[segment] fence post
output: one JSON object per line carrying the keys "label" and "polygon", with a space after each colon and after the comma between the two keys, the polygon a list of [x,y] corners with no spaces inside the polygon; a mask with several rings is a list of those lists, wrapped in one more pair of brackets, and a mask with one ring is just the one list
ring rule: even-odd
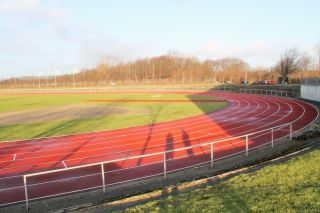
{"label": "fence post", "polygon": [[272,127],[271,129],[271,143],[272,149],[274,146],[274,131]]}
{"label": "fence post", "polygon": [[248,135],[246,135],[246,157],[248,157]]}
{"label": "fence post", "polygon": [[28,211],[29,208],[29,202],[28,197],[27,184],[26,177],[24,174],[23,178],[24,184],[25,195],[26,207]]}
{"label": "fence post", "polygon": [[105,177],[104,173],[105,175],[104,169],[104,165],[105,164],[101,163],[101,167],[102,179],[103,188],[103,192],[104,194],[106,190],[105,183]]}
{"label": "fence post", "polygon": [[292,123],[290,123],[290,142],[292,139]]}
{"label": "fence post", "polygon": [[163,163],[164,161],[164,166],[163,164],[164,170],[164,179],[166,179],[167,178],[166,171],[167,170],[166,165],[166,152],[164,152],[164,157],[163,155],[164,158]]}
{"label": "fence post", "polygon": [[213,148],[213,143],[209,144],[211,145],[211,167],[213,167],[214,151]]}

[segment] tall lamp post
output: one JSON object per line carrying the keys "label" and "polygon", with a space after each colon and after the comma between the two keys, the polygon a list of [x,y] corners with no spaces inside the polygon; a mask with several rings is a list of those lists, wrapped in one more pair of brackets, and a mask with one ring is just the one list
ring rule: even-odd
{"label": "tall lamp post", "polygon": [[39,90],[41,87],[41,73],[42,72],[38,71],[38,84]]}
{"label": "tall lamp post", "polygon": [[77,68],[74,68],[73,71],[72,75],[73,73],[73,87],[75,87],[75,73],[79,71],[78,70]]}

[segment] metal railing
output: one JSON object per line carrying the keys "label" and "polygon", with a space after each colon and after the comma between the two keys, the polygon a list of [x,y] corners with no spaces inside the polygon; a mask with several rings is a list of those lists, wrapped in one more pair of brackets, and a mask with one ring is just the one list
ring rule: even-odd
{"label": "metal railing", "polygon": [[254,89],[240,88],[239,93],[247,93],[252,94],[269,95],[282,96],[286,97],[288,96],[288,92],[286,91],[273,90],[261,89]]}
{"label": "metal railing", "polygon": [[[251,149],[255,149],[261,146],[271,143],[272,148],[274,146],[274,142],[288,136],[292,141],[293,130],[291,122],[255,132],[239,136],[227,138],[210,142],[195,145],[171,150],[135,156],[100,162],[76,166],[71,167],[67,168],[59,169],[52,170],[23,175],[24,192],[25,196],[25,201],[27,209],[29,209],[29,201],[37,200],[49,197],[54,197],[67,194],[94,189],[92,188],[83,188],[79,190],[69,191],[62,193],[55,194],[47,196],[41,196],[33,198],[29,198],[29,192],[28,187],[33,186],[42,185],[54,182],[58,182],[56,187],[59,187],[59,182],[71,179],[72,178],[81,178],[77,176],[69,178],[59,179],[59,180],[33,184],[28,184],[28,180],[29,180],[33,177],[39,177],[43,175],[54,174],[59,174],[62,172],[72,171],[72,170],[88,168],[94,166],[100,166],[100,170],[99,174],[101,175],[101,184],[93,188],[101,188],[104,194],[106,192],[106,188],[108,185],[121,184],[121,183],[139,180],[150,177],[162,175],[164,180],[167,178],[167,174],[172,172],[177,171],[195,166],[199,164],[197,164],[175,169],[170,171],[167,169],[170,161],[176,159],[168,159],[167,155],[171,153],[198,148],[205,147],[209,147],[210,156],[210,160],[200,163],[203,164],[210,163],[210,166],[213,167],[214,161],[220,159],[239,154],[244,152],[247,157],[250,149],[249,145],[249,139],[253,140],[255,138],[260,137],[267,134],[271,134],[271,139],[261,145],[251,148]],[[154,156],[162,156],[162,161],[153,162],[152,164],[160,163],[163,164],[163,172],[159,173],[131,179],[117,183],[107,184],[106,175],[109,171],[105,171],[105,165],[113,163],[121,162],[136,159],[140,159],[147,158]],[[234,153],[230,155],[224,156],[219,158],[215,158],[215,146],[220,143],[235,140],[239,139],[241,144],[244,140],[245,145],[245,149],[239,152]],[[275,131],[283,131],[287,133],[275,139]],[[131,167],[130,169],[134,168],[141,167],[141,165],[135,167]],[[289,130],[284,130],[281,128],[288,128],[289,126]],[[202,152],[201,155],[206,155],[206,152]],[[191,157],[187,155],[181,158],[187,157]]]}

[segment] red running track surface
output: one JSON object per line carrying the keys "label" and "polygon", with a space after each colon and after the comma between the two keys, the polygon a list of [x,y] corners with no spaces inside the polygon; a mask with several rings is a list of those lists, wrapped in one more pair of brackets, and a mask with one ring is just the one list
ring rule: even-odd
{"label": "red running track surface", "polygon": [[[200,95],[217,97],[228,101],[229,105],[224,109],[211,113],[174,121],[129,128],[56,137],[0,143],[0,206],[25,201],[23,182],[23,175],[31,173],[118,159],[161,152],[234,137],[251,133],[292,122],[292,131],[298,131],[315,121],[319,114],[317,109],[311,105],[304,102],[287,98],[241,94],[205,92]],[[210,146],[202,146],[158,155],[104,164],[104,176],[108,187],[132,180],[163,174],[163,161],[166,157],[167,172],[171,172],[196,165],[210,162]],[[31,177],[27,179],[29,199],[34,199],[72,192],[101,187],[102,183],[102,174],[100,165]],[[219,159],[243,152],[245,148],[245,138],[239,138],[214,144],[214,160]],[[249,149],[254,149],[271,142],[271,130],[249,136]],[[289,135],[289,125],[274,130],[273,135],[274,141]]]}

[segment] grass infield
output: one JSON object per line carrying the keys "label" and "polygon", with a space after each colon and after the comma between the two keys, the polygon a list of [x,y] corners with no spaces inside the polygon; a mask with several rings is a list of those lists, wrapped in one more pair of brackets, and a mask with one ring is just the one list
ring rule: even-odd
{"label": "grass infield", "polygon": [[[0,141],[6,141],[72,134],[95,131],[115,129],[155,123],[174,120],[210,112],[221,109],[227,106],[227,102],[217,100],[213,97],[207,97],[196,95],[170,94],[156,93],[150,94],[119,93],[117,94],[108,93],[88,94],[36,94],[14,95],[0,95],[0,101],[1,105],[0,112]],[[91,106],[96,107],[94,112],[90,111],[86,114],[94,114],[90,117],[86,116],[73,118],[70,115],[73,107],[81,107],[85,110],[89,110]],[[98,111],[101,110],[101,106],[108,107],[114,111],[121,111],[121,113],[99,115]],[[15,122],[1,122],[1,115],[2,119],[13,118]],[[53,117],[53,119],[40,120],[41,115],[46,115],[46,117]],[[86,100],[109,100],[100,102],[86,102]],[[124,110],[131,111],[137,110],[137,113],[123,113]],[[60,112],[65,106],[70,106],[64,112]],[[21,112],[25,117],[18,118]],[[54,115],[61,114],[58,118]],[[61,109],[58,112],[53,109]]]}

